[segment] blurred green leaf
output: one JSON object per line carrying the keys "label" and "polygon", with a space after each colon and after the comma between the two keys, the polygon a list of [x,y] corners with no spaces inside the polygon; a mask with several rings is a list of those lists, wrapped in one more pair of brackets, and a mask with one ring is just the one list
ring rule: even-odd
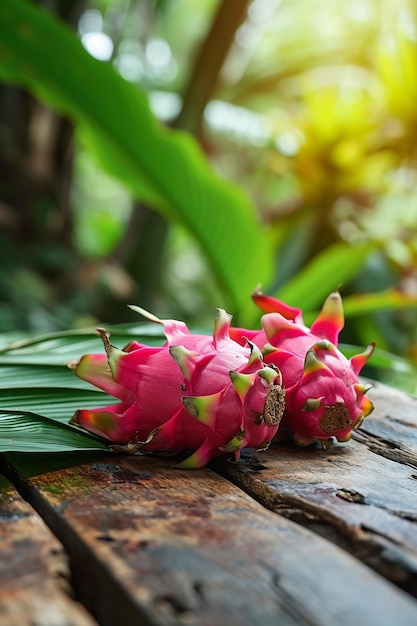
{"label": "blurred green leaf", "polygon": [[[399,373],[416,378],[417,371],[417,367],[410,361],[387,351],[376,348],[369,363],[370,367],[391,372]],[[347,358],[350,358],[356,354],[363,352],[363,347],[351,345],[352,344],[339,344],[339,348]]]}
{"label": "blurred green leaf", "polygon": [[345,243],[337,243],[330,246],[314,258],[299,272],[273,295],[277,298],[293,306],[298,306],[306,311],[313,310],[321,305],[327,296],[341,285],[350,281],[357,275],[363,266],[369,254],[375,247],[371,244],[357,248]]}
{"label": "blurred green leaf", "polygon": [[344,307],[345,317],[351,317],[359,315],[367,315],[385,310],[417,308],[417,295],[404,293],[393,289],[375,293],[357,294],[346,296],[343,301]]}
{"label": "blurred green leaf", "polygon": [[238,310],[258,282],[269,284],[273,267],[271,246],[255,217],[255,213],[249,200],[239,189],[215,176],[209,167],[195,141],[184,133],[167,129],[159,125],[151,113],[145,94],[132,84],[122,79],[110,65],[94,59],[85,51],[75,35],[46,12],[22,0],[3,0],[0,4],[0,78],[29,88],[47,104],[68,116],[79,125],[83,136],[107,169],[129,186],[137,197],[163,212],[171,219],[180,221],[200,243],[233,307]]}
{"label": "blurred green leaf", "polygon": [[[361,316],[368,316],[383,311],[395,310],[416,309],[417,305],[417,295],[404,293],[394,289],[390,289],[385,291],[366,293],[357,293],[343,297],[343,303],[344,315],[346,319]],[[307,325],[311,325],[319,313],[319,309],[303,313],[303,319]],[[373,318],[369,318],[371,322]]]}
{"label": "blurred green leaf", "polygon": [[[407,359],[382,349],[376,348],[369,363],[365,367],[361,374],[366,378],[377,380],[382,382],[390,386],[415,395],[417,392],[417,367],[415,363]],[[363,348],[349,344],[339,344],[339,348],[348,359],[364,350]]]}

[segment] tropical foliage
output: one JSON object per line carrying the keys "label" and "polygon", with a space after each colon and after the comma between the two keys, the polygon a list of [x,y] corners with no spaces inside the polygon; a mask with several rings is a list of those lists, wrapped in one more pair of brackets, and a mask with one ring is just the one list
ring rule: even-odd
{"label": "tropical foliage", "polygon": [[[417,239],[416,168],[417,17],[413,0],[364,0],[347,3],[261,0],[71,0],[53,5],[42,0],[1,0],[0,17],[0,327],[10,340],[24,330],[33,334],[79,327],[101,320],[114,323],[133,320],[125,304],[132,301],[167,317],[177,317],[203,329],[210,323],[215,305],[232,311],[238,324],[257,325],[258,319],[249,297],[256,285],[306,312],[305,319],[311,320],[327,293],[341,285],[347,319],[344,343],[365,345],[375,339],[379,348],[371,374],[415,391],[414,363],[417,359]],[[47,385],[33,400],[20,389],[4,397],[4,409],[36,412],[51,391]],[[72,387],[62,369],[43,370],[44,348],[24,373],[25,387],[47,370],[53,386]],[[67,358],[64,334],[60,336],[61,366]]]}

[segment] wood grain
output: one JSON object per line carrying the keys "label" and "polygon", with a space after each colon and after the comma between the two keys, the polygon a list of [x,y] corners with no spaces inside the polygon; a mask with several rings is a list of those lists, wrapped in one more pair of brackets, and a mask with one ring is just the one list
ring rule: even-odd
{"label": "wood grain", "polygon": [[27,503],[23,501],[12,487],[3,483],[0,487],[0,536],[1,548],[0,571],[0,625],[8,626],[92,626],[96,623],[83,608],[69,596],[70,590],[68,564],[61,546],[39,517]]}
{"label": "wood grain", "polygon": [[318,449],[298,449],[289,445],[275,446],[265,455],[258,455],[255,460],[249,456],[238,465],[221,462],[216,464],[217,470],[273,511],[300,523],[337,544],[413,595],[417,595],[417,399],[378,384],[371,394],[376,407],[374,414],[365,420],[363,427],[348,444],[338,444],[326,451]]}
{"label": "wood grain", "polygon": [[[315,533],[267,509],[241,490],[209,469],[188,472],[172,469],[170,461],[144,457],[120,458],[39,474],[29,479],[10,466],[6,471],[21,492],[40,513],[61,541],[70,557],[77,595],[103,626],[194,624],[200,626],[224,625],[233,626],[296,626],[351,626],[363,623],[368,626],[417,625],[417,604],[412,598],[386,581],[338,546]],[[301,487],[300,469],[320,461],[321,455],[288,452],[286,475],[280,451],[265,455],[269,469],[263,471],[230,466],[237,476],[250,476],[251,485],[264,485],[265,493],[271,494],[270,508],[284,473],[287,492]],[[323,461],[330,468],[341,462],[356,463],[356,449],[366,449],[355,443],[349,452],[331,452],[332,462]],[[355,503],[335,496],[346,509]],[[320,501],[324,492],[319,490],[316,495]]]}
{"label": "wood grain", "polygon": [[355,435],[358,440],[366,444],[369,450],[375,453],[398,462],[406,464],[417,469],[417,398],[387,386],[380,383],[374,383],[374,388],[368,393],[375,405],[375,411],[365,420],[361,429]]}

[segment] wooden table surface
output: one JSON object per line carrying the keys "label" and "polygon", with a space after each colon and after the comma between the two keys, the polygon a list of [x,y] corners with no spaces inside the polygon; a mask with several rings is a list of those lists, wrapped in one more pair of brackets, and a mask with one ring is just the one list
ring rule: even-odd
{"label": "wooden table surface", "polygon": [[328,450],[298,449],[289,445],[275,445],[268,452],[245,456],[238,465],[220,459],[204,470],[188,471],[172,469],[172,460],[145,456],[87,455],[39,455],[38,469],[28,473],[24,454],[5,455],[0,458],[0,524],[1,546],[0,575],[0,626],[120,626],[155,625],[300,626],[417,626],[417,399],[377,383],[369,395],[377,407],[350,443],[337,445]]}

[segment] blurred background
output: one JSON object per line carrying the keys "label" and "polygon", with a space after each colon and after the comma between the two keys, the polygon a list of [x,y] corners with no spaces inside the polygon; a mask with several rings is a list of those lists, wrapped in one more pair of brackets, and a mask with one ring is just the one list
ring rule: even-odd
{"label": "blurred background", "polygon": [[[417,3],[413,0],[327,0],[121,0],[40,0],[30,3],[38,11],[17,32],[28,40],[34,28],[51,28],[51,22],[36,22],[40,10],[72,31],[74,39],[62,44],[77,46],[148,97],[153,115],[175,135],[191,134],[204,153],[208,168],[246,194],[259,232],[256,240],[237,255],[232,268],[216,248],[215,236],[211,253],[193,223],[205,195],[188,194],[189,214],[178,220],[170,209],[162,209],[125,184],[129,174],[100,163],[90,140],[95,125],[78,123],[84,112],[71,117],[59,103],[59,88],[70,80],[64,66],[55,68],[52,50],[44,67],[13,66],[13,41],[7,40],[0,94],[0,332],[27,330],[41,332],[85,326],[99,321],[122,322],[137,319],[125,306],[131,301],[162,316],[183,319],[196,328],[210,328],[216,306],[225,306],[240,323],[259,323],[256,315],[234,296],[243,280],[248,297],[259,279],[264,290],[304,309],[309,322],[328,293],[340,285],[346,308],[345,343],[364,345],[375,339],[379,348],[400,357],[391,361],[389,380],[401,385],[405,363],[417,363]],[[107,96],[94,103],[103,111],[113,102],[109,115],[129,137],[129,126],[115,85],[108,76]],[[94,84],[80,72],[78,86],[80,107],[89,93],[94,100]],[[169,171],[168,155],[149,151],[149,162]],[[229,210],[214,203],[206,210],[215,222]],[[256,262],[266,250],[269,269],[256,272]],[[203,177],[190,160],[188,176]],[[223,233],[231,242],[234,231],[225,224]],[[246,280],[244,274],[247,263],[255,268]],[[54,74],[53,88],[46,71]]]}

